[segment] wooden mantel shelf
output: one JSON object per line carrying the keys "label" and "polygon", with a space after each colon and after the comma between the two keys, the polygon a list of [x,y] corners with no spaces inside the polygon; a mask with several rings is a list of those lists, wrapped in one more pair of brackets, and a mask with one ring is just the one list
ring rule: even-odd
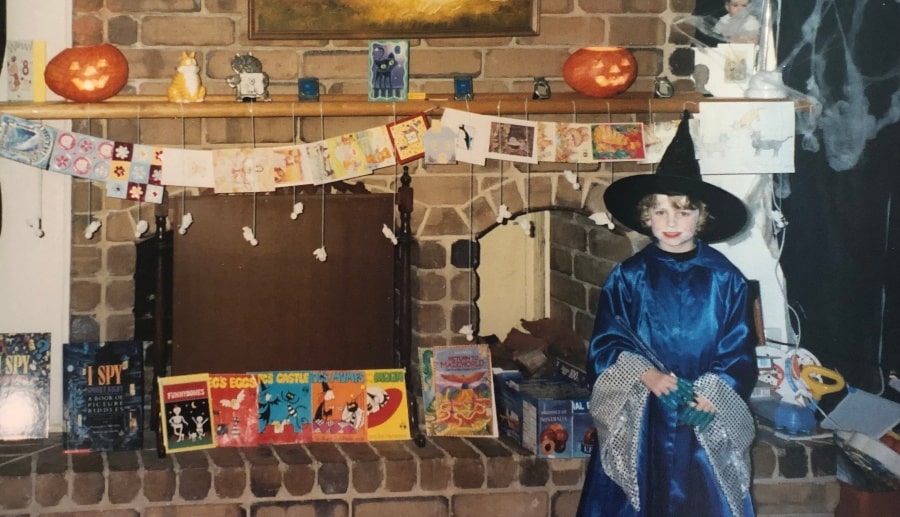
{"label": "wooden mantel shelf", "polygon": [[451,94],[429,94],[429,99],[400,102],[369,102],[365,95],[324,95],[319,102],[300,102],[293,96],[273,96],[270,102],[236,102],[232,96],[208,96],[205,102],[182,104],[168,102],[165,96],[119,96],[97,103],[52,102],[38,103],[0,103],[0,112],[30,120],[101,119],[143,118],[148,119],[177,118],[286,117],[406,116],[423,112],[439,114],[446,108],[491,115],[572,114],[675,113],[685,110],[696,112],[700,102],[735,101],[731,99],[704,97],[697,93],[680,94],[668,99],[653,98],[651,94],[627,92],[608,99],[594,98],[572,93],[555,94],[548,100],[532,100],[530,93],[476,94],[475,99],[467,102],[454,100]]}

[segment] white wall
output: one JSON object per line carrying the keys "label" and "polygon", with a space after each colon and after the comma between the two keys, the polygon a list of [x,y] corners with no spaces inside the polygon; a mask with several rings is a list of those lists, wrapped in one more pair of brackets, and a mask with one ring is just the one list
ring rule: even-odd
{"label": "white wall", "polygon": [[[0,236],[0,333],[31,332],[48,332],[52,333],[51,378],[51,431],[60,430],[62,412],[61,361],[62,344],[68,340],[69,318],[69,276],[71,228],[71,179],[63,175],[50,173],[0,157],[0,188],[2,192],[2,232]],[[7,1],[7,40],[46,40],[48,59],[71,44],[71,3],[55,0]],[[40,239],[26,223],[35,217],[41,217],[44,236]],[[6,73],[0,74],[0,82],[6,85]]]}

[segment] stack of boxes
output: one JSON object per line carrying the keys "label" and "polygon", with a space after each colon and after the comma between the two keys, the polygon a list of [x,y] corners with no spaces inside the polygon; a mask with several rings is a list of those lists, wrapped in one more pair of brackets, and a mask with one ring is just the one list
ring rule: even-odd
{"label": "stack of boxes", "polygon": [[512,438],[525,448],[541,458],[587,458],[596,442],[596,429],[588,409],[589,389],[575,376],[562,373],[558,364],[556,379],[525,379],[519,371],[503,371],[495,374],[494,382],[501,434]]}

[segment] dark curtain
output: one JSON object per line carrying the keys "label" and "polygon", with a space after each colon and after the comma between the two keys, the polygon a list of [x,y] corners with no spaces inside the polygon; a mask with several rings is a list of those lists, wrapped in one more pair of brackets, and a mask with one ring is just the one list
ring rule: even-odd
{"label": "dark curtain", "polygon": [[[800,345],[814,353],[825,366],[840,371],[850,385],[878,393],[882,388],[880,375],[900,370],[900,258],[898,254],[900,211],[900,124],[896,123],[883,127],[867,144],[859,161],[850,170],[837,171],[829,166],[824,148],[815,153],[802,150],[798,143],[795,174],[779,176],[782,186],[791,188],[782,205],[788,224],[782,260],[789,303],[797,310],[801,333]],[[811,64],[824,69],[819,86],[834,99],[845,96],[849,58],[864,76],[878,80],[864,82],[870,113],[877,119],[883,119],[890,108],[891,96],[900,98],[897,71],[900,66],[900,2],[867,1],[861,18],[852,15],[859,0],[830,2],[817,30],[815,55],[807,47],[793,54],[802,38],[802,26],[813,11],[815,0],[792,0],[783,3],[778,49],[779,63],[783,63],[785,84],[806,93]],[[848,59],[843,35],[853,34]]]}

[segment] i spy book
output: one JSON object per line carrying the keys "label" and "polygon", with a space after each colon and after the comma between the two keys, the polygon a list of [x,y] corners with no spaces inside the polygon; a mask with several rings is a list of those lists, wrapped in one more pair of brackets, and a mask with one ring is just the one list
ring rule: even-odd
{"label": "i spy book", "polygon": [[51,342],[49,333],[22,333],[18,334],[0,334],[0,440],[15,440],[45,438],[49,436],[50,362],[50,354]]}
{"label": "i spy book", "polygon": [[69,343],[63,346],[63,417],[65,426],[64,447],[65,452],[80,452],[130,450],[140,449],[143,441],[143,346],[137,341]]}

